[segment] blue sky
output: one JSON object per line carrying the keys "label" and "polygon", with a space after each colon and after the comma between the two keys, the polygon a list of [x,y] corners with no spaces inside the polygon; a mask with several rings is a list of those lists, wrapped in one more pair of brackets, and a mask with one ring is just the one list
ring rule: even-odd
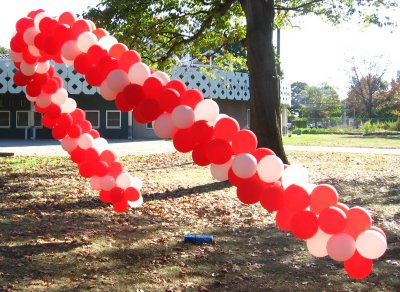
{"label": "blue sky", "polygon": [[[311,85],[317,85],[325,81],[337,89],[341,98],[345,98],[348,86],[350,64],[348,60],[355,56],[357,60],[370,59],[378,56],[382,66],[387,66],[387,73],[384,77],[388,80],[395,77],[396,71],[400,70],[400,28],[384,28],[370,27],[362,29],[356,23],[345,23],[338,27],[333,27],[316,17],[305,17],[295,21],[301,28],[281,30],[281,60],[285,78],[288,82],[303,81]],[[0,28],[0,45],[9,47],[9,39],[14,29],[16,21],[26,15],[29,11],[41,8],[53,15],[58,15],[65,10],[80,14],[88,5],[94,5],[100,1],[94,0],[70,0],[66,1],[50,0],[14,0],[8,2],[0,12],[1,23]]]}

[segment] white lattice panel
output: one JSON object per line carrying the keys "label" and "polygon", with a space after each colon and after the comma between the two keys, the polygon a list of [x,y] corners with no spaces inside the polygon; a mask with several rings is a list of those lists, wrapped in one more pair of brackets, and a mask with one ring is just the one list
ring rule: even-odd
{"label": "white lattice panel", "polygon": [[8,79],[10,78],[8,73],[8,69],[6,64],[5,62],[1,62],[0,65],[0,93],[6,93],[8,90]]}
{"label": "white lattice panel", "polygon": [[82,75],[76,72],[73,67],[68,67],[67,72],[68,70],[68,76],[67,89],[70,94],[78,94],[82,93],[82,84],[85,80]]}

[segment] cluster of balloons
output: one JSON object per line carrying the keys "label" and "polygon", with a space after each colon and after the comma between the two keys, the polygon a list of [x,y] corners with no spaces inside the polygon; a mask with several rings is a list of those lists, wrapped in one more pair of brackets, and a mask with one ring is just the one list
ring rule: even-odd
{"label": "cluster of balloons", "polygon": [[153,70],[143,63],[139,54],[120,43],[103,29],[98,29],[91,20],[78,19],[68,11],[55,18],[49,16],[42,10],[32,12],[17,22],[15,34],[12,38],[10,56],[19,70],[14,77],[15,84],[26,87],[27,99],[34,102],[37,111],[43,113],[43,125],[52,129],[52,136],[61,142],[63,148],[77,165],[82,176],[88,178],[93,189],[100,191],[100,198],[103,202],[112,203],[117,212],[125,211],[129,204],[133,207],[140,206],[143,200],[140,193],[141,181],[127,173],[116,159],[114,153],[107,148],[107,141],[99,136],[98,132],[92,128],[83,111],[76,108],[76,103],[63,88],[62,79],[54,75],[54,68],[49,64],[49,60],[74,66],[77,72],[84,74],[87,81],[91,86],[99,86],[103,99],[115,101],[116,107],[122,111],[133,111],[134,119],[141,124],[152,122],[155,134],[161,138],[172,138],[176,150],[185,153],[191,152],[194,163],[201,166],[209,166],[214,178],[221,181],[229,180],[237,189],[238,200],[246,204],[260,203],[267,211],[276,212],[276,224],[280,229],[290,232],[296,237],[305,241],[311,254],[318,257],[329,256],[334,260],[344,262],[345,271],[354,279],[361,279],[369,275],[372,269],[372,261],[383,255],[387,246],[385,233],[380,229],[371,225],[371,218],[367,210],[360,207],[351,208],[338,201],[338,193],[331,185],[316,185],[309,183],[307,169],[298,165],[286,165],[268,148],[257,148],[257,138],[253,132],[240,128],[236,120],[219,112],[218,104],[210,99],[204,99],[200,91],[186,88],[185,84],[178,80],[171,80],[166,73]]}

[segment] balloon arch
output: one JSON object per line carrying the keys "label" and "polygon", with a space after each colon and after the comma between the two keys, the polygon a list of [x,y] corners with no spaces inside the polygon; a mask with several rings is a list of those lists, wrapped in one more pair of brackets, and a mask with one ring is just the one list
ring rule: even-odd
{"label": "balloon arch", "polygon": [[84,111],[78,108],[74,99],[68,97],[68,93],[63,87],[63,80],[57,76],[49,60],[73,66],[77,72],[84,74],[89,85],[99,87],[103,99],[114,101],[117,108],[125,112],[133,110],[133,115],[138,124],[152,122],[155,134],[161,138],[172,138],[176,150],[184,153],[191,152],[195,164],[202,166],[210,165],[212,177],[221,181],[229,180],[232,185],[236,186],[238,199],[245,204],[259,203],[269,212],[276,211],[276,225],[284,231],[289,231],[296,237],[305,241],[309,252],[316,257],[328,256],[334,260],[344,262],[344,267],[350,278],[361,279],[367,277],[372,270],[373,260],[382,256],[387,248],[385,232],[371,225],[371,217],[366,209],[359,207],[350,208],[338,200],[338,192],[328,184],[315,185],[309,183],[306,169],[297,165],[286,165],[268,148],[257,148],[257,139],[254,133],[245,129],[240,130],[238,122],[231,117],[219,113],[219,108],[215,101],[203,98],[202,93],[195,89],[187,89],[184,83],[178,80],[171,80],[166,73],[152,70],[142,62],[139,54],[120,43],[105,30],[97,27],[91,20],[77,19],[71,12],[65,12],[57,17],[48,16],[43,9],[31,12],[16,23],[16,31],[11,40],[10,57],[18,70],[14,76],[14,84],[26,87],[26,98],[35,104],[35,110],[43,114],[42,122],[45,127],[52,129],[52,135],[70,155],[71,160],[76,163],[81,176],[89,179],[92,188],[99,191],[101,201],[112,204],[115,212],[123,212],[129,207],[139,207],[143,201],[140,191],[142,184],[140,179],[131,176],[116,159],[115,155],[86,118]]}

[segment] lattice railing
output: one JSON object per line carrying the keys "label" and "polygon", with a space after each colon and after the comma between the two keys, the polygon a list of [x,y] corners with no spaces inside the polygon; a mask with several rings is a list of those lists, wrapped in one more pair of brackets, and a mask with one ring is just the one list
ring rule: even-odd
{"label": "lattice railing", "polygon": [[[248,74],[240,72],[230,72],[214,69],[210,71],[203,71],[196,67],[176,67],[172,72],[171,79],[180,79],[190,88],[195,88],[201,91],[206,98],[210,97],[214,99],[233,100],[241,100],[246,101],[250,99]],[[80,94],[82,93],[90,95],[97,93],[99,88],[90,86],[86,81],[83,75],[76,72],[73,67],[70,67],[63,64],[54,64],[56,73],[59,76],[64,79],[64,85],[70,94]],[[16,69],[10,60],[0,58],[0,93],[19,93],[23,90],[13,84],[13,77]],[[281,103],[290,106],[291,95],[290,86],[282,82],[281,85]]]}

